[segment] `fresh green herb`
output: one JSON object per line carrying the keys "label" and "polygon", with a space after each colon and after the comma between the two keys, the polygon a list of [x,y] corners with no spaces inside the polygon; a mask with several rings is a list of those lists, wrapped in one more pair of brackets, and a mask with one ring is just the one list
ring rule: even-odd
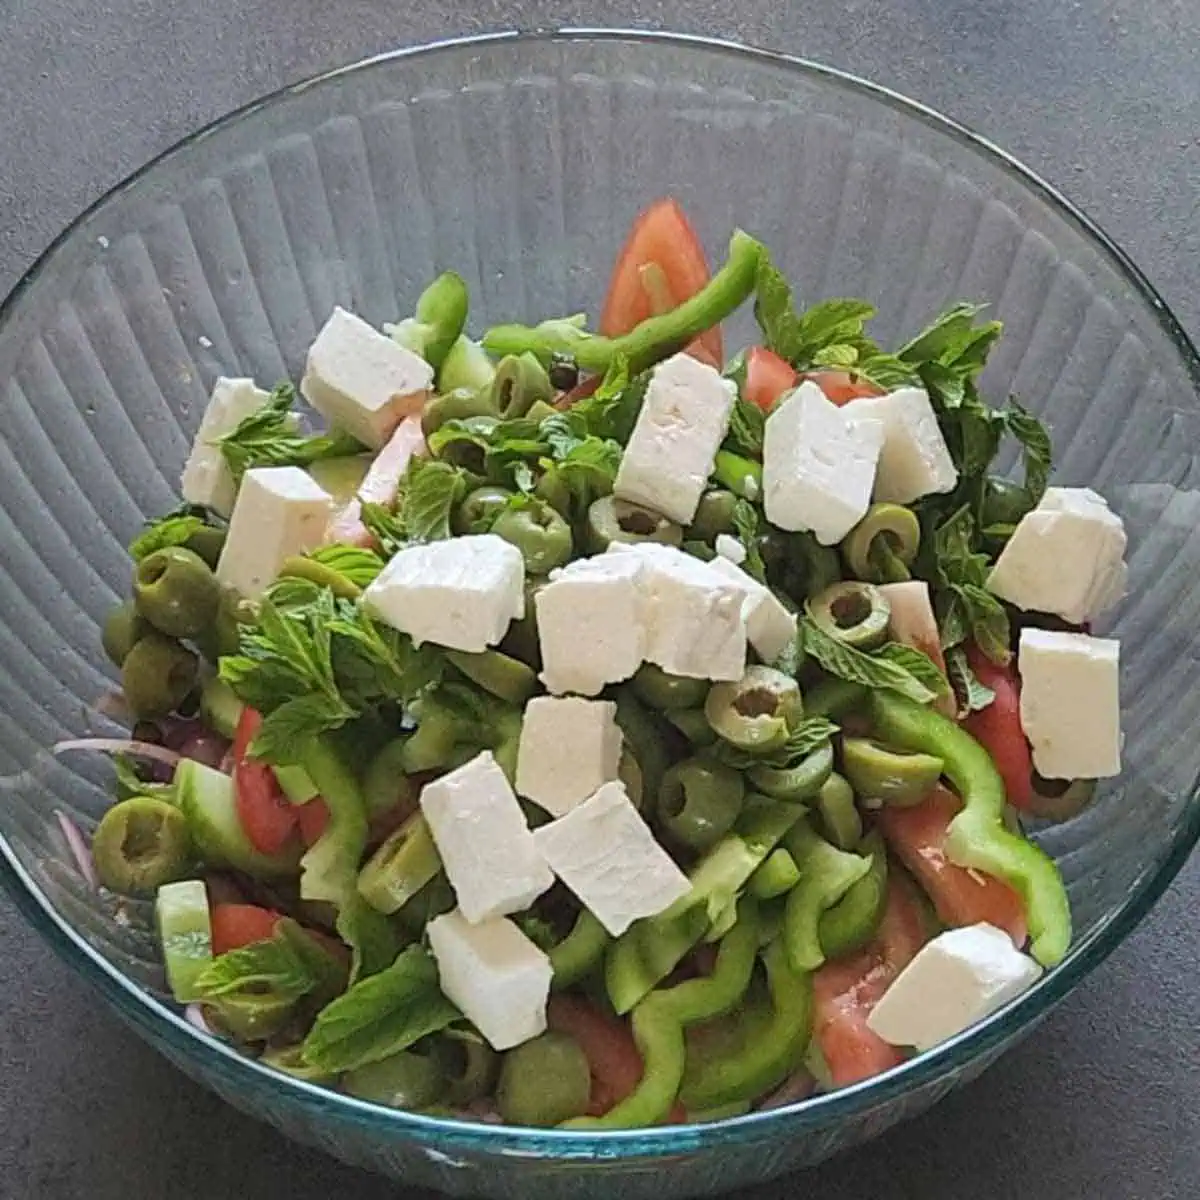
{"label": "fresh green herb", "polygon": [[871,688],[896,691],[917,703],[926,704],[937,698],[938,690],[930,686],[904,663],[893,661],[891,656],[861,651],[834,638],[806,616],[801,619],[804,649],[830,675]]}
{"label": "fresh green herb", "polygon": [[183,545],[197,533],[207,527],[207,521],[188,505],[181,510],[168,514],[148,525],[129,546],[129,554],[137,562],[161,549]]}
{"label": "fresh green herb", "polygon": [[749,753],[723,741],[718,742],[711,752],[718,760],[737,770],[747,770],[761,765],[786,770],[798,765],[802,760],[823,746],[838,730],[838,726],[823,716],[805,717],[791,733],[783,746],[767,755]]}
{"label": "fresh green herb", "polygon": [[295,387],[287,382],[277,385],[262,408],[246,417],[234,430],[216,441],[235,479],[239,481],[248,469],[265,466],[304,466],[319,460],[362,453],[364,446],[343,430],[333,430],[326,434],[306,435],[298,432],[294,413]]}
{"label": "fresh green herb", "polygon": [[939,697],[947,695],[949,691],[948,681],[934,662],[925,654],[910,646],[892,642],[884,645],[873,652],[872,657],[892,663],[906,671]]}
{"label": "fresh green herb", "polygon": [[410,542],[425,542],[448,539],[452,534],[450,522],[454,510],[465,496],[468,488],[467,473],[462,469],[443,462],[415,457],[410,464],[400,490],[399,509],[401,523]]}
{"label": "fresh green herb", "polygon": [[306,556],[315,562],[337,573],[359,588],[365,588],[377,578],[385,564],[380,555],[369,549],[341,543],[333,543],[314,550]]}
{"label": "fresh green herb", "polygon": [[112,760],[116,775],[116,788],[119,799],[134,796],[148,796],[175,804],[175,786],[170,783],[150,783],[141,778],[132,760],[127,755],[115,755]]}
{"label": "fresh green herb", "polygon": [[995,692],[983,684],[971,668],[962,645],[957,645],[947,650],[945,656],[948,675],[958,703],[960,712],[974,712],[987,708],[995,699]]}
{"label": "fresh green herb", "polygon": [[395,960],[399,951],[399,941],[390,921],[366,902],[353,888],[346,895],[339,907],[337,919],[337,932],[344,942],[352,948],[353,957],[349,985],[352,986],[360,980],[375,975],[388,968]]}
{"label": "fresh green herb", "polygon": [[762,457],[766,415],[757,405],[739,398],[732,408],[728,432],[722,448],[744,457],[759,459]]}
{"label": "fresh green herb", "polygon": [[628,360],[617,355],[608,369],[602,381],[593,394],[578,401],[570,411],[582,420],[588,432],[597,437],[614,440],[622,446],[627,443],[635,425],[650,379],[650,372],[635,376],[631,374]]}
{"label": "fresh green herb", "polygon": [[[270,996],[284,1003],[300,999],[317,989],[323,979],[314,961],[299,944],[299,939],[309,937],[293,922],[283,920],[271,937],[225,953],[214,959],[197,978],[195,988],[199,1001],[211,1001],[230,996]],[[296,926],[291,933],[284,925]]]}
{"label": "fresh green herb", "polygon": [[766,579],[765,567],[759,547],[760,525],[760,516],[758,508],[748,500],[740,498],[735,502],[732,518],[736,533],[746,555],[742,569],[760,583],[765,583]]}
{"label": "fresh green herb", "polygon": [[303,1045],[304,1059],[312,1066],[331,1073],[352,1070],[401,1052],[422,1038],[441,1031],[461,1016],[438,988],[436,965],[426,951],[417,946],[410,946],[386,969],[361,980],[321,1011]]}
{"label": "fresh green herb", "polygon": [[361,505],[360,519],[372,537],[377,542],[384,557],[389,559],[408,542],[401,516],[385,505],[375,502],[364,501]]}
{"label": "fresh green herb", "polygon": [[1007,430],[1022,447],[1024,467],[1024,486],[1031,498],[1034,506],[1039,504],[1045,492],[1052,464],[1052,447],[1050,437],[1043,423],[1014,399],[1010,397],[1009,406],[1004,412]]}
{"label": "fresh green herb", "polygon": [[513,919],[523,933],[540,949],[545,952],[549,952],[562,940],[560,935],[551,923],[543,917],[533,912],[528,912]]}

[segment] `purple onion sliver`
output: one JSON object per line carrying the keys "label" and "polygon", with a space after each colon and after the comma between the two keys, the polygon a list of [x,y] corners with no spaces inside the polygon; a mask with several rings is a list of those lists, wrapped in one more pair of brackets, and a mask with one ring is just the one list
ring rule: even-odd
{"label": "purple onion sliver", "polygon": [[61,811],[56,810],[55,814],[74,861],[88,886],[94,890],[99,886],[91,851],[84,834],[73,820]]}
{"label": "purple onion sliver", "polygon": [[205,1020],[201,1006],[194,1003],[186,1006],[183,1014],[186,1021],[201,1032],[210,1036],[217,1036]]}
{"label": "purple onion sliver", "polygon": [[128,754],[136,757],[148,759],[172,768],[176,767],[181,759],[181,754],[164,746],[130,739],[104,738],[80,738],[61,741],[52,746],[52,752],[56,755],[70,751],[81,750],[115,754]]}
{"label": "purple onion sliver", "polygon": [[199,719],[170,716],[160,722],[163,744],[171,749],[181,751],[186,744],[197,736],[208,732],[207,727]]}
{"label": "purple onion sliver", "polygon": [[219,769],[229,751],[230,743],[220,735],[200,727],[199,731],[195,732],[178,747],[180,754],[185,758],[194,760],[213,768]]}
{"label": "purple onion sliver", "polygon": [[811,1095],[815,1088],[815,1079],[806,1069],[799,1069],[773,1092],[766,1097],[755,1106],[759,1110],[778,1108],[801,1101]]}

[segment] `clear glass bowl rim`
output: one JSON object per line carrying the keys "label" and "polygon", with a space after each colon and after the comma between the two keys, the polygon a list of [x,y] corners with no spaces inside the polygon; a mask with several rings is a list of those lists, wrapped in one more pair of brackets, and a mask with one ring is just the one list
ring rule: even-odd
{"label": "clear glass bowl rim", "polygon": [[[1196,780],[1174,831],[1118,908],[1072,948],[1067,958],[1016,1001],[956,1038],[871,1080],[779,1108],[701,1125],[611,1132],[537,1131],[415,1115],[364,1102],[276,1073],[200,1032],[175,1011],[135,985],[84,940],[55,909],[17,859],[6,838],[0,837],[0,881],[25,917],[63,959],[153,1041],[163,1041],[174,1055],[207,1062],[233,1086],[275,1092],[280,1102],[369,1128],[372,1133],[443,1149],[547,1160],[651,1158],[819,1130],[948,1077],[1035,1023],[1112,953],[1150,911],[1200,840],[1200,782]],[[0,305],[0,331],[16,316],[22,296],[49,268],[80,226],[143,178],[195,143],[295,94],[379,64],[475,49],[577,41],[637,42],[732,59],[812,78],[868,98],[933,128],[986,159],[1038,196],[1096,247],[1150,309],[1200,391],[1200,352],[1146,276],[1102,228],[1055,188],[991,141],[926,105],[844,71],[800,57],[703,36],[640,29],[555,27],[494,32],[399,48],[285,86],[202,127],[144,164],[78,215],[28,269]]]}

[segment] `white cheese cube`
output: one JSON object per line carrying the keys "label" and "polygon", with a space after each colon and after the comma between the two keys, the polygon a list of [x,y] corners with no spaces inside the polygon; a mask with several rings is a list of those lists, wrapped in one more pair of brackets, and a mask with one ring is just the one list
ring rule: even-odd
{"label": "white cheese cube", "polygon": [[673,675],[713,680],[737,680],[743,675],[746,656],[746,628],[742,618],[745,589],[702,561],[674,547],[655,543],[611,544],[607,553],[616,558],[640,559],[644,568],[638,580],[641,596],[641,622],[646,634],[645,658]]}
{"label": "white cheese cube", "polygon": [[243,477],[215,574],[219,581],[248,599],[256,599],[274,582],[286,557],[307,553],[321,545],[334,508],[332,497],[299,467],[250,468]]}
{"label": "white cheese cube", "polygon": [[1014,948],[1008,935],[996,927],[983,923],[944,932],[925,945],[893,982],[869,1016],[868,1025],[880,1037],[894,1046],[911,1046],[922,1052],[952,1037],[1001,1008],[1033,984],[1042,972],[1037,963]]}
{"label": "white cheese cube", "polygon": [[717,556],[727,560],[737,566],[741,566],[746,561],[747,555],[746,548],[739,539],[728,534],[722,533],[715,538],[714,547]]}
{"label": "white cheese cube", "polygon": [[419,802],[463,916],[472,924],[524,909],[553,884],[553,875],[539,853],[517,799],[507,779],[491,753],[485,750],[461,767],[425,785]]}
{"label": "white cheese cube", "polygon": [[392,557],[378,577],[365,590],[363,601],[369,613],[411,637],[416,645],[428,642],[468,652],[480,652],[502,640],[511,622],[524,614],[524,560],[518,548],[493,534],[463,536],[402,549]]}
{"label": "white cheese cube", "polygon": [[625,449],[614,485],[615,496],[648,507],[683,525],[690,524],[713,467],[714,458],[724,438],[737,392],[733,381],[724,379],[716,369],[682,352],[656,366],[633,431]]}
{"label": "white cheese cube", "polygon": [[958,481],[958,475],[926,390],[907,386],[880,397],[861,398],[854,401],[852,411],[854,419],[873,418],[883,423],[883,443],[878,464],[874,488],[874,500],[907,504],[929,494],[951,492]]}
{"label": "white cheese cube", "polygon": [[478,924],[469,923],[460,912],[454,911],[435,918],[426,928],[431,952],[436,960],[441,988],[448,999],[455,1004],[495,1050],[504,1051],[536,1037],[546,1030],[546,1008],[553,973],[549,958],[510,920],[498,917]]}
{"label": "white cheese cube", "polygon": [[764,509],[769,522],[788,531],[811,531],[822,545],[837,544],[863,518],[869,506],[883,439],[883,425],[878,419],[854,417],[856,404],[840,408],[832,403],[817,384],[810,381],[803,383],[779,403],[766,420],[763,459]]}
{"label": "white cheese cube", "polygon": [[719,556],[708,564],[710,568],[720,573],[743,591],[742,613],[748,640],[764,663],[773,663],[794,641],[797,631],[797,616],[788,610],[771,589],[759,582],[731,561]]}
{"label": "white cheese cube", "polygon": [[657,915],[690,891],[691,882],[657,842],[620,782],[610,782],[563,817],[533,832],[538,848],[555,873],[613,936],[619,936],[636,920]]}
{"label": "white cheese cube", "polygon": [[622,749],[622,733],[615,720],[616,703],[571,697],[540,697],[530,700],[525,709],[519,743],[516,776],[516,791],[558,818],[583,802],[604,783],[617,779]]}
{"label": "white cheese cube", "polygon": [[309,350],[300,392],[317,411],[371,448],[380,449],[404,417],[421,409],[433,384],[433,369],[420,356],[403,347],[355,315],[336,307]]}
{"label": "white cheese cube", "polygon": [[1126,537],[1122,520],[1110,510],[1102,497],[1087,488],[1049,488],[1038,507],[1021,519],[992,570],[986,585],[993,593],[1022,609],[1055,614],[1074,624],[1081,624],[1109,609],[1124,593],[1126,578],[1125,553]]}
{"label": "white cheese cube", "polygon": [[1034,765],[1039,774],[1050,779],[1092,779],[1114,776],[1120,773],[1119,642],[1083,634],[1026,628],[1020,634],[1018,664],[1021,677],[1020,707],[1022,728],[1031,745]]}
{"label": "white cheese cube", "polygon": [[602,556],[588,560],[579,560],[551,574],[551,581],[535,594],[536,621],[543,664],[541,676],[550,692],[595,695],[607,684],[631,678],[643,662],[646,638],[642,622],[639,580],[644,568],[637,557]]}
{"label": "white cheese cube", "polygon": [[217,380],[202,419],[181,477],[181,494],[188,503],[206,507],[227,518],[233,509],[237,490],[234,478],[216,441],[237,429],[241,422],[261,408],[270,398],[270,393],[259,388],[251,378],[221,378]]}

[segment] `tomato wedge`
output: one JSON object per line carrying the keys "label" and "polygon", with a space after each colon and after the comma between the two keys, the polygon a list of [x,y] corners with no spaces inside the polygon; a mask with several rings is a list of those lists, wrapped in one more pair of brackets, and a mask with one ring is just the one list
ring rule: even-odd
{"label": "tomato wedge", "polygon": [[823,965],[814,976],[814,1035],[835,1086],[842,1087],[877,1075],[903,1062],[903,1055],[871,1030],[867,1018],[888,987],[928,939],[928,931],[912,883],[894,870],[889,877],[887,902],[880,929],[873,942],[858,953]]}
{"label": "tomato wedge", "polygon": [[743,398],[766,413],[770,412],[781,396],[795,387],[798,379],[797,373],[786,360],[764,347],[756,346],[746,352],[746,368]]}
{"label": "tomato wedge", "polygon": [[850,372],[834,370],[827,370],[807,373],[804,378],[817,383],[825,394],[835,405],[842,406],[858,398],[878,396],[885,394],[883,389],[868,381],[854,376]]}
{"label": "tomato wedge", "polygon": [[247,706],[243,711],[236,729],[232,752],[233,757],[236,807],[240,822],[250,842],[259,853],[278,854],[297,829],[297,813],[279,787],[273,771],[268,765],[246,757],[248,748],[262,722],[260,714]]}
{"label": "tomato wedge", "polygon": [[876,814],[876,821],[890,848],[916,878],[932,901],[940,919],[949,926],[965,926],[985,922],[1008,932],[1017,947],[1023,946],[1028,934],[1022,902],[1016,892],[1001,880],[954,864],[947,858],[944,847],[948,827],[963,806],[959,797],[940,784],[924,801],[913,807],[885,807]]}
{"label": "tomato wedge", "polygon": [[310,847],[320,839],[328,825],[330,817],[328,807],[323,799],[318,796],[295,808],[296,818],[301,838],[306,846]]}
{"label": "tomato wedge", "polygon": [[1033,766],[1030,748],[1021,724],[1020,709],[1020,684],[1015,661],[1004,667],[991,662],[973,642],[966,645],[968,663],[980,682],[993,691],[996,698],[986,708],[968,715],[963,722],[964,727],[987,750],[1003,779],[1009,803],[1021,810],[1029,810],[1035,803],[1033,793]]}
{"label": "tomato wedge", "polygon": [[[674,198],[667,197],[654,202],[637,217],[616,260],[598,330],[609,337],[625,334],[646,319],[693,296],[710,280],[710,272],[703,248],[688,218]],[[719,368],[723,362],[723,342],[719,327],[706,331],[687,348],[690,354]]]}
{"label": "tomato wedge", "polygon": [[270,938],[282,917],[279,913],[256,905],[237,903],[224,903],[212,906],[210,914],[213,954],[217,956]]}
{"label": "tomato wedge", "polygon": [[[643,1077],[643,1061],[627,1024],[606,1014],[587,1001],[570,995],[559,994],[551,997],[547,1011],[548,1029],[571,1036],[580,1046],[590,1066],[592,1078],[591,1101],[587,1115],[602,1116],[633,1092]],[[687,1120],[683,1108],[677,1103],[670,1116],[672,1124]]]}

